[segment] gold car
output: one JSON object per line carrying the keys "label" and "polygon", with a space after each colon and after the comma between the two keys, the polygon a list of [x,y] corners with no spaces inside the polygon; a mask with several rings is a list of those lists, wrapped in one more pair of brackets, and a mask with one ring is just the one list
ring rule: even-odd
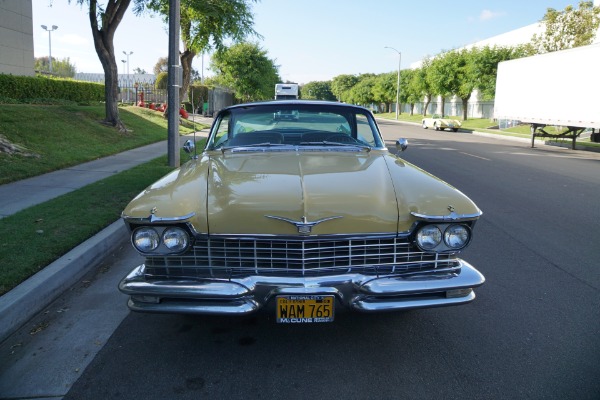
{"label": "gold car", "polygon": [[436,131],[441,130],[450,129],[456,133],[461,126],[461,122],[455,119],[451,119],[445,116],[444,117],[438,114],[433,114],[431,118],[423,118],[421,122],[422,122],[422,129],[434,128]]}
{"label": "gold car", "polygon": [[[197,155],[193,143],[187,142],[185,148],[194,155],[192,160],[144,190],[124,210],[122,216],[131,231],[133,247],[146,259],[121,281],[119,289],[130,297],[128,304],[133,311],[205,314],[246,314],[265,308],[281,323],[332,322],[338,308],[369,312],[409,309],[464,304],[476,298],[472,289],[484,284],[484,277],[473,267],[456,255],[470,243],[474,226],[481,213],[478,207],[461,192],[389,152],[384,143],[372,114],[365,108],[338,103],[299,101],[295,100],[236,105],[223,110],[216,116],[204,149]],[[406,149],[406,141],[398,140],[397,145],[400,150]]]}

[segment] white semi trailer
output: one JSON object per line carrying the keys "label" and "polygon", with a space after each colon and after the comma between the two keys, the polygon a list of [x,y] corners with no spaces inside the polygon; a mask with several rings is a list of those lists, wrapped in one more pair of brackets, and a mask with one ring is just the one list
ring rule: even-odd
{"label": "white semi trailer", "polygon": [[[600,91],[600,43],[502,62],[498,66],[494,112],[495,118],[499,121],[517,121],[530,124],[533,148],[535,137],[572,138],[574,149],[577,137],[588,128],[593,128],[592,141],[600,141],[600,103],[599,99]],[[561,126],[563,132],[552,134],[543,129],[547,126]]]}

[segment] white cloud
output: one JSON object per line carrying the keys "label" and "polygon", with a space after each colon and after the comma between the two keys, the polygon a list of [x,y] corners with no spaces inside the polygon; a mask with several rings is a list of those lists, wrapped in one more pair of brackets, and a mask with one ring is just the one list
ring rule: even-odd
{"label": "white cloud", "polygon": [[504,12],[497,12],[485,9],[480,13],[479,18],[480,21],[486,21],[506,15],[506,13]]}

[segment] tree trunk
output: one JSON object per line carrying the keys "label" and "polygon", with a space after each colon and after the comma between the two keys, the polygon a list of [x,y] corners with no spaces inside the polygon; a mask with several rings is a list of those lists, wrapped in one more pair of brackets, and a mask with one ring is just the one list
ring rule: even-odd
{"label": "tree trunk", "polygon": [[468,97],[464,98],[462,98],[463,112],[463,120],[466,121],[467,119],[468,110],[467,110],[469,98],[470,98],[470,94]]}
{"label": "tree trunk", "polygon": [[440,96],[441,100],[441,114],[442,118],[444,117],[445,113],[445,100],[444,96]]}
{"label": "tree trunk", "polygon": [[182,68],[182,73],[183,77],[182,82],[182,86],[179,90],[180,101],[187,100],[186,94],[190,85],[191,78],[192,64],[193,59],[196,55],[196,52],[186,49],[180,56],[180,60]]}
{"label": "tree trunk", "polygon": [[121,132],[127,132],[126,127],[120,119],[118,111],[118,71],[114,51],[113,41],[115,32],[123,17],[123,16],[129,5],[131,0],[118,0],[107,3],[105,11],[99,15],[102,17],[102,27],[98,26],[97,0],[89,0],[89,16],[95,48],[104,71],[105,77],[105,119],[102,123],[115,127]]}
{"label": "tree trunk", "polygon": [[426,96],[426,101],[424,105],[423,112],[423,113],[424,118],[427,114],[427,110],[431,102],[431,96]]}

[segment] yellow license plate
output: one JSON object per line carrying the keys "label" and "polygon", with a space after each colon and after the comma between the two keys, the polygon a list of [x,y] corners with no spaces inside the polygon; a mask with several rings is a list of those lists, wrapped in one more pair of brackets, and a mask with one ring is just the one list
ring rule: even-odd
{"label": "yellow license plate", "polygon": [[277,306],[276,315],[278,323],[309,323],[332,322],[334,319],[334,296],[314,295],[292,295],[288,296],[277,296]]}

